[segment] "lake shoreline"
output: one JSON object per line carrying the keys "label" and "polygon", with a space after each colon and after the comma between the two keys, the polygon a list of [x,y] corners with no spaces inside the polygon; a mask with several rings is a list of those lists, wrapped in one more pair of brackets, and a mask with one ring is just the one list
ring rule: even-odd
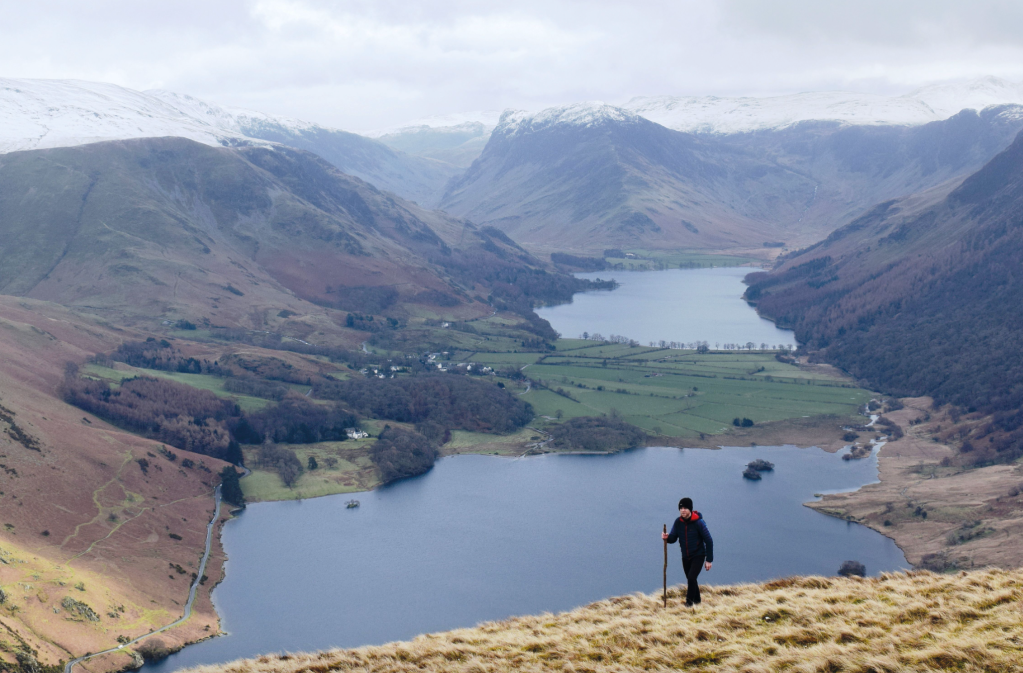
{"label": "lake shoreline", "polygon": [[[796,574],[832,574],[844,558],[863,558],[872,573],[906,567],[904,555],[893,542],[860,525],[849,528],[804,507],[809,494],[818,489],[853,488],[876,479],[876,468],[868,462],[844,461],[832,452],[792,446],[718,446],[690,452],[673,447],[642,447],[613,454],[586,455],[549,453],[522,460],[489,461],[482,455],[440,462],[430,473],[363,494],[361,508],[345,511],[343,499],[317,498],[301,501],[256,503],[222,530],[220,543],[231,558],[230,576],[217,586],[217,612],[227,637],[186,648],[164,667],[147,665],[151,673],[269,651],[367,645],[536,611],[559,611],[606,597],[650,588],[655,582],[645,574],[645,547],[660,548],[647,538],[660,530],[661,518],[669,521],[680,493],[693,496],[708,515],[723,564],[714,564],[713,584],[753,581]],[[304,640],[288,644],[260,634],[259,616],[273,604],[303,621],[339,600],[330,596],[344,596],[345,602],[369,606],[370,615],[342,615],[338,620],[294,629]],[[410,605],[433,605],[434,594],[449,596],[442,611],[408,612],[393,626],[378,583],[400,593]],[[766,547],[772,522],[817,538],[817,552],[792,556],[790,545]],[[776,470],[755,483],[741,479],[743,466],[756,457],[776,463]],[[345,639],[309,640],[304,631],[324,629]],[[601,531],[614,531],[615,544],[592,546]],[[502,531],[481,547],[477,541],[482,531]],[[483,579],[497,566],[503,580],[497,584]],[[396,522],[408,541],[390,541]],[[560,557],[574,560],[562,569],[550,564]],[[619,570],[610,575],[597,570],[610,564]],[[527,553],[517,540],[534,538]],[[673,554],[672,574],[681,573]]]}
{"label": "lake shoreline", "polygon": [[[748,446],[794,446],[800,448],[819,448],[830,453],[837,452],[849,444],[841,440],[841,421],[848,420],[837,416],[817,416],[804,419],[789,419],[759,424],[749,428],[738,428],[721,435],[709,435],[704,439],[689,437],[683,439],[667,436],[650,436],[645,444],[612,452],[563,451],[549,450],[530,452],[528,441],[516,446],[521,452],[497,452],[490,450],[490,445],[484,445],[477,451],[472,446],[446,450],[442,446],[439,458],[463,455],[476,455],[518,458],[528,455],[586,455],[605,456],[645,447],[718,450]],[[298,501],[341,495],[352,495],[370,492],[396,482],[381,482],[361,490],[342,490],[303,497],[272,499],[246,498],[247,503]]]}
{"label": "lake shoreline", "polygon": [[[601,467],[607,463],[601,460],[588,460],[590,458],[613,458],[617,467],[646,463],[657,464],[664,461],[675,465],[684,453],[692,457],[682,460],[682,465],[724,465],[718,472],[707,473],[708,483],[728,483],[726,490],[737,489],[737,493],[760,494],[760,497],[771,498],[753,509],[766,511],[765,508],[783,512],[780,519],[800,521],[805,519],[793,507],[798,503],[799,511],[814,503],[793,500],[791,492],[777,492],[770,489],[777,489],[782,484],[801,484],[806,478],[823,487],[826,484],[813,475],[812,466],[831,466],[825,469],[849,475],[862,474],[862,466],[849,465],[841,468],[842,462],[834,463],[834,454],[848,444],[841,441],[842,426],[856,423],[847,413],[845,407],[838,404],[852,405],[860,402],[850,402],[850,394],[862,397],[865,391],[851,390],[848,393],[837,388],[847,388],[847,377],[839,376],[839,385],[833,385],[824,379],[835,379],[835,372],[818,371],[818,368],[809,365],[799,365],[802,374],[788,364],[776,362],[771,353],[749,355],[746,351],[736,352],[736,349],[717,349],[713,356],[693,364],[689,373],[689,365],[683,365],[681,374],[673,372],[674,362],[680,356],[689,360],[689,353],[673,348],[670,352],[649,357],[658,359],[648,361],[641,357],[637,361],[627,359],[648,350],[644,347],[628,354],[613,353],[613,345],[603,350],[586,351],[585,349],[593,347],[587,344],[569,344],[570,348],[548,355],[551,359],[565,358],[565,353],[572,353],[582,368],[578,373],[568,373],[573,379],[583,379],[578,387],[575,381],[566,381],[572,386],[569,390],[586,402],[584,415],[597,415],[603,411],[592,401],[610,394],[620,395],[621,404],[646,400],[646,381],[657,382],[650,395],[650,403],[642,401],[644,408],[649,408],[649,404],[679,404],[683,413],[693,407],[690,400],[696,398],[703,401],[708,394],[707,387],[711,388],[710,395],[723,393],[715,393],[714,387],[735,387],[738,393],[728,393],[741,395],[751,394],[743,391],[755,390],[756,386],[788,386],[797,382],[798,386],[791,387],[794,400],[799,400],[799,405],[805,405],[805,412],[802,406],[787,408],[780,414],[807,413],[803,418],[783,418],[783,420],[758,420],[752,427],[731,427],[732,411],[727,412],[727,415],[708,413],[706,409],[699,413],[704,415],[695,418],[706,418],[714,427],[705,434],[692,435],[697,430],[704,430],[698,423],[702,420],[681,428],[681,432],[688,433],[681,437],[662,436],[655,422],[646,431],[655,431],[641,447],[614,452],[547,451],[540,445],[538,450],[530,452],[530,445],[537,449],[537,444],[530,436],[530,432],[543,436],[546,431],[538,428],[527,428],[518,433],[522,437],[494,436],[495,441],[488,441],[488,437],[471,436],[473,433],[464,433],[457,444],[447,448],[441,447],[441,458],[457,455],[467,457],[471,456],[526,457],[527,456],[538,459],[529,461],[501,461],[497,465],[485,463],[482,468],[474,460],[449,462],[444,460],[425,474],[384,484],[372,483],[369,489],[352,489],[350,485],[336,493],[319,493],[293,500],[251,498],[249,502],[257,506],[247,516],[232,517],[236,522],[229,531],[222,525],[217,531],[217,541],[226,556],[225,535],[238,539],[245,536],[245,532],[260,524],[260,520],[267,517],[287,517],[301,509],[307,520],[319,521],[317,532],[312,537],[320,537],[323,526],[332,531],[339,525],[340,530],[359,525],[359,522],[378,515],[381,509],[389,506],[388,503],[396,498],[410,498],[410,495],[428,492],[432,485],[451,478],[450,473],[471,473],[482,469],[483,477],[475,483],[473,479],[462,479],[451,484],[459,489],[467,489],[476,498],[487,500],[495,496],[493,489],[502,489],[498,475],[513,475],[525,471],[535,471],[542,476],[547,472],[563,475],[565,479],[573,480],[581,478],[579,474],[607,469]],[[232,568],[235,581],[231,582],[227,577],[226,563],[221,564],[221,579],[216,584],[223,587],[219,603],[222,605],[216,612],[218,620],[218,635],[223,635],[225,628],[234,634],[231,643],[223,644],[226,639],[219,639],[220,644],[212,645],[209,651],[220,651],[236,647],[238,640],[258,638],[258,630],[263,627],[255,623],[246,627],[245,613],[259,614],[259,608],[243,609],[229,607],[239,600],[249,600],[237,597],[239,591],[236,587],[263,586],[262,594],[280,589],[264,582],[245,579],[246,568],[262,556],[258,552],[237,547],[237,542],[234,543],[233,553],[238,554]],[[783,333],[771,321],[755,318],[753,321],[748,320],[750,314],[755,315],[751,308],[737,296],[735,285],[741,286],[741,283],[736,281],[736,267],[720,267],[702,275],[671,270],[664,275],[643,274],[649,281],[657,278],[699,279],[704,277],[710,285],[697,285],[688,290],[690,294],[700,294],[701,292],[717,291],[721,299],[709,298],[710,304],[717,309],[727,301],[735,305],[733,312],[740,320],[725,329],[730,330],[728,333],[746,337],[753,333],[741,325],[754,325],[758,330],[770,326],[763,337],[757,337],[756,341],[764,339],[777,343],[779,338],[789,338],[789,333]],[[528,521],[541,521],[552,512],[574,521],[578,518],[569,514],[573,507],[578,507],[578,502],[560,493],[566,488],[566,480],[554,480],[551,486],[554,492],[545,491],[541,493],[541,499],[553,496],[555,505],[523,518]],[[743,465],[751,457],[769,457],[772,461],[779,461],[779,469],[774,475],[766,473],[763,482],[747,483],[740,477]],[[429,506],[417,500],[415,506],[409,512],[418,516],[426,515],[429,521],[438,517],[443,520],[444,516],[462,517],[461,513],[448,512],[445,516],[438,513],[445,512],[460,501],[458,496],[447,494]],[[613,492],[629,487],[631,482],[623,475],[601,475],[600,478],[611,480],[606,487],[595,486],[587,481],[582,487],[579,498],[591,497],[595,492]],[[621,370],[621,374],[611,374],[610,376],[617,376],[620,385],[624,380],[619,377],[629,377],[630,367],[639,371],[637,377],[645,371],[655,372],[651,376],[667,376],[668,378],[636,378],[638,382],[625,382],[621,390],[604,391],[604,388],[615,385],[609,377],[606,381],[597,380],[603,373],[613,370],[615,366]],[[803,568],[801,563],[805,563],[806,559],[793,559],[793,563],[764,567],[760,571],[780,576],[803,572],[833,572],[833,568]],[[872,532],[862,526],[857,526],[851,532],[818,522],[815,511],[808,530],[820,528],[833,531],[842,540],[849,534],[857,539],[871,539],[869,536],[862,538],[868,533],[873,536]],[[711,488],[699,501],[704,503],[701,507],[714,511],[715,525],[720,526],[727,519],[725,509],[712,505],[713,498],[722,491],[717,489],[717,493]],[[365,600],[359,598],[359,592],[371,584],[364,582],[351,587],[344,600],[360,605],[371,606],[379,603],[379,595],[365,597]],[[343,507],[343,502],[322,497],[326,495],[350,495],[354,493],[361,493],[362,507],[333,514],[339,507]],[[523,611],[562,609],[565,606],[579,605],[575,598],[550,598],[537,607],[525,607]],[[903,560],[898,563],[905,563],[905,554],[888,538],[884,538],[890,549],[877,558],[886,558],[888,561],[875,561],[874,569],[884,569],[892,563],[894,553]],[[531,482],[523,484],[521,493],[516,493],[505,510],[526,506],[527,510],[535,498],[522,494],[537,486]],[[539,390],[535,386],[531,394],[528,384],[523,384],[527,389],[519,394],[530,393],[532,396],[562,394],[557,384],[565,382],[559,380],[559,373],[542,373],[554,387],[553,391]],[[380,533],[379,527],[370,527],[361,535],[342,536],[349,546],[365,545],[367,541]],[[346,637],[355,639],[350,641],[363,644],[375,642],[375,636],[360,637],[353,634],[368,626],[355,623],[348,625],[352,633],[347,633]],[[674,380],[672,377],[686,376],[698,377],[692,384],[698,383],[699,387],[685,388],[686,384],[677,390],[669,386],[679,384],[669,383]],[[489,609],[489,603],[476,597],[469,601],[462,600],[463,606],[475,610]],[[679,496],[675,492],[685,484],[691,483],[689,475],[679,483],[666,489],[671,494],[660,499],[672,501]],[[514,555],[505,555],[499,563],[479,563],[480,567],[503,567],[503,572],[509,572],[502,564],[510,561],[514,567]],[[288,579],[297,581],[303,574],[289,566],[294,563],[304,563],[306,559],[294,559],[289,561]],[[281,526],[267,533],[268,535],[290,534],[292,528],[301,527],[302,523]],[[616,578],[603,578],[601,573],[585,574],[575,580],[593,581],[594,578],[606,583]],[[576,299],[581,300],[586,295],[618,296],[624,286],[620,286],[614,292],[581,293]],[[561,419],[560,406],[575,398],[568,394],[552,398],[560,408],[556,416]],[[458,359],[478,359],[485,363],[496,358],[484,354],[481,358],[472,351]],[[443,555],[443,564],[457,563],[461,555],[448,551]],[[281,542],[275,545],[279,550],[301,549],[306,542],[300,544]],[[537,411],[538,418],[555,418],[554,404],[550,410],[544,410],[542,406]],[[629,498],[629,502],[637,498],[650,498],[649,489],[640,489]],[[724,369],[713,375],[701,374],[701,367],[717,366]],[[725,581],[728,571],[726,566],[719,570],[718,565],[715,566],[715,581],[720,577]],[[596,358],[597,367],[584,368],[590,362],[579,355],[580,349],[587,354],[587,357]],[[613,509],[605,514],[608,523],[621,516],[619,509]],[[303,599],[311,602],[309,609],[315,612],[315,603],[321,597],[314,594]],[[412,634],[436,630],[433,626],[413,627]],[[502,599],[515,606],[515,601],[525,598],[513,594]],[[613,595],[618,589],[598,589],[596,595]],[[822,403],[816,408],[813,406],[822,399],[832,400],[831,395],[835,401],[830,408]],[[642,563],[624,563],[625,573],[631,572],[632,567],[640,567]],[[402,616],[403,619],[412,619],[414,621],[430,615],[414,614]],[[876,476],[863,473],[864,481],[859,482],[860,486],[851,486],[851,488],[861,488],[867,479],[873,480]],[[648,478],[664,480],[664,470],[653,473]],[[875,541],[868,545],[873,550],[871,553],[880,553],[881,546]],[[677,431],[672,422],[665,421],[664,427],[670,431]],[[632,553],[628,544],[616,550],[620,553]],[[645,449],[675,449],[673,452],[648,452]],[[558,366],[548,363],[537,367],[545,372],[552,367]],[[320,519],[314,512],[332,512],[327,518]],[[318,451],[317,447],[296,447],[300,451]],[[696,490],[708,488],[702,481],[695,482]],[[623,587],[625,591],[634,590],[635,586],[646,586],[641,583]],[[279,605],[292,602],[294,593],[282,602],[278,600]],[[766,412],[762,417],[749,413],[754,419],[771,418]],[[840,413],[814,413],[822,410],[834,409]],[[330,532],[326,539],[335,540],[338,532]],[[565,460],[552,462],[549,459],[561,455]],[[408,512],[401,517],[403,526],[410,525],[406,522]],[[456,574],[458,588],[465,578]],[[792,469],[791,461],[796,459],[799,469]],[[628,321],[616,318],[616,324],[627,324]],[[708,449],[696,452],[685,452],[684,449]],[[721,531],[725,541],[730,533],[728,530]],[[567,418],[572,416],[573,411],[566,406]],[[259,536],[245,544],[252,545],[260,539]],[[597,382],[605,386],[595,393]],[[663,502],[658,502],[658,512],[665,507]],[[744,411],[740,406],[736,415],[742,416]],[[325,471],[317,476],[321,479],[329,474]],[[222,627],[226,615],[231,622]],[[417,566],[415,572],[428,572]],[[827,521],[832,521],[833,517],[819,517]],[[355,445],[342,447],[346,452]],[[607,364],[610,358],[612,367],[609,371]],[[212,604],[212,587],[208,595]],[[539,427],[544,428],[543,420],[539,420]],[[532,578],[542,584],[543,578]],[[604,365],[600,367],[600,358],[604,358]],[[512,359],[522,357],[516,352]],[[679,400],[679,402],[664,402],[663,400]],[[745,582],[748,579],[746,576],[739,576]],[[743,277],[751,269],[744,269]],[[506,513],[498,509],[498,516]],[[618,401],[613,401],[614,406],[620,406]],[[715,536],[717,537],[719,528],[715,528]],[[466,503],[473,499],[462,498]],[[525,369],[516,363],[517,369]],[[465,570],[471,575],[471,567]],[[668,384],[669,388],[658,389]],[[303,453],[300,458],[309,458]],[[695,488],[693,486],[684,486],[687,489]],[[159,668],[159,666],[150,666],[146,668]],[[595,520],[603,521],[598,515]],[[263,597],[249,596],[249,599]],[[709,463],[701,456],[708,457]],[[814,451],[814,448],[820,448],[821,451]],[[822,388],[804,386],[823,386]],[[750,364],[743,365],[749,359]],[[849,411],[855,408],[849,405]],[[731,451],[722,451],[722,449],[731,449]],[[778,418],[777,411],[773,418]],[[676,309],[675,312],[680,312],[682,309]],[[185,660],[192,658],[190,654]],[[656,299],[663,302],[664,298]],[[756,565],[759,569],[763,564]],[[587,377],[595,379],[592,382]],[[688,468],[684,474],[689,474]],[[591,511],[586,516],[591,517]],[[586,557],[593,552],[587,552]],[[834,550],[828,549],[829,554]],[[667,374],[657,372],[666,371]],[[338,457],[343,458],[341,452]],[[795,374],[788,371],[790,368]],[[622,456],[620,454],[633,454]],[[801,492],[802,486],[797,490]],[[798,449],[798,453],[792,451]],[[803,495],[809,497],[809,493]]]}
{"label": "lake shoreline", "polygon": [[866,526],[893,540],[915,566],[942,572],[990,566],[1012,568],[1023,564],[1023,540],[1017,533],[1023,526],[1019,467],[1012,465],[991,465],[966,470],[942,465],[942,459],[957,455],[954,448],[936,440],[936,426],[954,424],[946,409],[935,410],[931,398],[902,398],[905,408],[885,414],[903,430],[903,437],[886,443],[878,455],[879,480],[848,493],[830,494],[808,506],[820,512]]}
{"label": "lake shoreline", "polygon": [[[566,337],[605,331],[602,325],[613,324],[630,333],[621,335],[645,344],[662,341],[725,343],[746,344],[746,342],[795,345],[794,332],[777,327],[774,323],[759,316],[742,298],[745,291],[743,280],[752,269],[748,267],[722,266],[718,267],[682,269],[674,268],[643,271],[615,271],[618,287],[612,291],[576,293],[568,303],[552,307],[539,307],[535,312]],[[575,273],[576,278],[592,280],[608,275],[608,271]],[[712,316],[713,320],[691,320],[689,316]]]}

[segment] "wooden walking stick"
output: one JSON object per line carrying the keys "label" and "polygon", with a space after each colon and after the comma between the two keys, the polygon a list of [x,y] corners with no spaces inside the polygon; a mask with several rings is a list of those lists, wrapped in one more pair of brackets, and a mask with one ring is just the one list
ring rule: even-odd
{"label": "wooden walking stick", "polygon": [[[667,604],[666,581],[667,568],[668,562],[667,543],[667,539],[663,539],[664,547],[664,555],[663,578],[663,601],[664,607],[665,609]],[[663,527],[663,532],[667,534],[666,523]]]}

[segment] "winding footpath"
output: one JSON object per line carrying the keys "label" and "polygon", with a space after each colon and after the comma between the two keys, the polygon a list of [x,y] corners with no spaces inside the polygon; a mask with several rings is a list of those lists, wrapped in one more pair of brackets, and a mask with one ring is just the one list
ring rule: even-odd
{"label": "winding footpath", "polygon": [[215,502],[215,511],[207,527],[205,549],[196,577],[190,588],[188,599],[185,605],[182,617],[171,623],[116,647],[112,648],[73,659],[65,665],[64,673],[72,673],[72,669],[78,663],[99,656],[120,651],[153,635],[166,631],[183,623],[189,619],[198,588],[203,578],[211,550],[214,526],[219,518],[221,509],[221,485],[217,485],[214,492]]}

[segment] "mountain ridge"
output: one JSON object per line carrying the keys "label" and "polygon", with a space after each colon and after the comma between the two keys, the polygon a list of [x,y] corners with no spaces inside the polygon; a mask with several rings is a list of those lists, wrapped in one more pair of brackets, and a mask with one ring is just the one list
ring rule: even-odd
{"label": "mountain ridge", "polygon": [[0,154],[14,151],[76,146],[101,141],[153,137],[182,137],[214,147],[258,146],[267,147],[279,144],[318,153],[343,171],[430,207],[437,194],[459,168],[437,160],[404,154],[372,139],[306,121],[214,105],[186,95],[160,90],[141,92],[114,85],[73,80],[0,79]]}
{"label": "mountain ridge", "polygon": [[[993,77],[931,84],[897,96],[839,91],[810,92],[767,97],[691,96],[636,96],[625,102],[612,105],[677,131],[723,135],[782,129],[807,121],[836,122],[852,126],[915,126],[949,118],[965,109],[980,111],[992,106],[1014,104],[1023,105],[1023,84]],[[490,110],[436,115],[361,133],[400,149],[425,156],[451,156],[452,135],[459,132],[466,134],[461,166],[469,167],[465,157],[477,155],[504,113]],[[581,104],[574,103],[525,112],[532,114]]]}
{"label": "mountain ridge", "polygon": [[818,243],[784,257],[773,271],[749,275],[746,296],[765,315],[794,330],[806,349],[882,389],[899,396],[931,395],[940,404],[954,404],[965,410],[996,414],[995,423],[970,435],[976,445],[976,438],[992,436],[969,459],[1002,462],[1023,453],[1023,436],[1012,419],[1020,416],[1023,363],[1011,338],[1023,323],[1023,287],[1016,279],[1016,271],[1023,262],[1023,237],[1019,225],[1023,209],[1023,133],[1006,149],[960,183],[950,183],[928,192],[883,202]]}
{"label": "mountain ridge", "polygon": [[494,291],[494,283],[514,283],[521,274],[532,277],[534,291],[569,291],[560,278],[506,237],[399,199],[339,170],[315,154],[283,147],[216,148],[180,138],[147,138],[0,155],[0,293],[20,295],[116,314],[129,321],[180,320],[275,331],[284,327],[324,338],[346,333],[325,308],[379,313],[391,305],[402,316],[402,304],[438,303],[471,316],[491,310],[481,299]]}
{"label": "mountain ridge", "polygon": [[807,121],[782,129],[730,135],[693,134],[675,131],[625,110],[595,102],[551,109],[539,114],[506,112],[480,155],[463,175],[450,183],[440,205],[453,214],[498,227],[533,249],[563,249],[593,254],[602,249],[626,247],[712,249],[758,248],[761,242],[783,242],[793,246],[813,243],[876,202],[930,188],[966,176],[1008,145],[1023,125],[1023,106],[992,106],[979,113],[968,109],[945,120],[917,126],[859,126]]}
{"label": "mountain ridge", "polygon": [[[686,96],[664,95],[635,96],[622,103],[595,101],[596,104],[618,107],[675,130],[698,133],[738,133],[784,127],[803,121],[836,121],[856,125],[917,125],[948,118],[965,109],[981,110],[994,105],[1023,104],[1023,84],[989,76],[970,80],[945,82],[919,87],[899,96],[842,91],[815,91],[775,96]],[[378,138],[411,130],[452,128],[469,123],[479,123],[491,130],[500,123],[500,116],[511,109],[501,111],[472,111],[435,115],[361,133],[367,137]],[[524,112],[531,113],[583,104],[568,103]]]}

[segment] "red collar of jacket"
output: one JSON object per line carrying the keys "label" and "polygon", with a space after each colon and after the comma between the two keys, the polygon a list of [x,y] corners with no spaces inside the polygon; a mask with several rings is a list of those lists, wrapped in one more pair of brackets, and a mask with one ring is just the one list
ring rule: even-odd
{"label": "red collar of jacket", "polygon": [[691,515],[690,519],[686,520],[679,517],[679,521],[681,521],[684,523],[689,523],[694,522],[700,520],[701,517],[698,511],[693,511]]}

